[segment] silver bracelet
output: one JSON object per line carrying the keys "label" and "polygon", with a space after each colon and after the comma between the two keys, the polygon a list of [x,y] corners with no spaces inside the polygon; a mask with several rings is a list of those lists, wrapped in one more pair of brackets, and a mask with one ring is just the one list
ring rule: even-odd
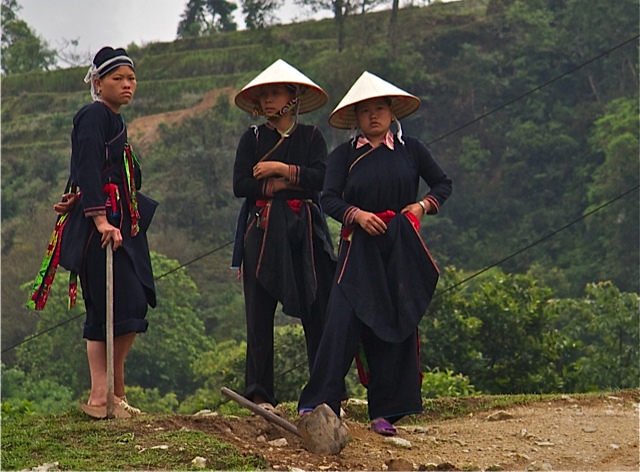
{"label": "silver bracelet", "polygon": [[427,213],[427,209],[425,204],[423,200],[418,201],[423,210],[423,215]]}

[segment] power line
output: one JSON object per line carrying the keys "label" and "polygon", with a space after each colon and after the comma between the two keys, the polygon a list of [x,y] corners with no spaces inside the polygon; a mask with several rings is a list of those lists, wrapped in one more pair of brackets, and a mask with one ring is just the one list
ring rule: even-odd
{"label": "power line", "polygon": [[526,246],[490,265],[470,276],[438,293],[433,297],[434,299],[443,294],[463,284],[489,270],[505,262],[550,238],[579,222],[591,215],[633,192],[640,188],[640,183],[634,187],[617,196],[601,205],[586,213],[580,217],[546,235]]}
{"label": "power line", "polygon": [[[434,295],[433,300],[465,283],[487,271],[507,261],[563,231],[593,214],[603,209],[609,205],[626,196],[632,192],[640,188],[640,183],[634,187],[617,196],[587,213],[530,244],[475,273],[459,282],[448,287]],[[275,378],[279,378],[303,366],[306,362],[298,364],[275,376]]]}
{"label": "power line", "polygon": [[632,37],[596,56],[570,69],[550,80],[508,101],[496,108],[488,112],[483,114],[451,131],[442,135],[427,144],[432,144],[441,140],[497,112],[517,101],[518,101],[570,74],[603,57],[637,39],[640,38],[640,34]]}
{"label": "power line", "polygon": [[[2,354],[14,349],[19,346],[66,324],[77,319],[86,314],[86,310],[78,315],[72,317],[42,331],[26,338],[19,342],[1,351],[0,352]],[[218,251],[228,246],[234,242],[232,241],[224,244],[208,252],[174,268],[154,278],[154,282],[193,263]]]}
{"label": "power line", "polygon": [[193,259],[157,277],[155,280],[158,280],[189,265],[210,255],[232,244],[235,241],[230,241],[212,250]]}
{"label": "power line", "polygon": [[[483,114],[451,131],[427,143],[432,144],[445,138],[505,108],[515,102],[522,99],[568,75],[622,47],[629,43],[638,39],[640,35],[637,35],[624,41],[596,56],[580,64],[548,81],[508,101],[488,112]],[[568,224],[527,246],[506,257],[499,261],[492,264],[460,282],[449,287],[435,295],[434,298],[447,292],[479,275],[525,251],[560,232],[599,210],[623,197],[634,190],[638,189],[638,185]],[[179,266],[155,278],[155,281],[185,267],[218,251],[232,244],[232,240]],[[53,330],[84,315],[86,311],[81,314],[64,321],[40,333],[35,334],[10,347],[0,351],[0,353],[4,353]]]}

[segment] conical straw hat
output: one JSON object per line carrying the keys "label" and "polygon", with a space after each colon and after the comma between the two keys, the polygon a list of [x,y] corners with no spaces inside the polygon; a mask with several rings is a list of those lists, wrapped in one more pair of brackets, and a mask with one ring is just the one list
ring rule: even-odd
{"label": "conical straw hat", "polygon": [[375,98],[389,97],[392,101],[391,107],[394,115],[397,119],[404,118],[417,110],[420,106],[420,99],[414,95],[410,94],[388,82],[373,74],[365,71],[357,80],[331,114],[329,118],[330,125],[336,128],[343,129],[350,129],[357,125],[357,121],[354,108],[356,103]]}
{"label": "conical straw hat", "polygon": [[269,84],[287,84],[302,85],[299,97],[299,114],[310,112],[315,110],[325,105],[328,100],[328,95],[324,90],[295,68],[287,63],[283,59],[278,59],[243,88],[235,97],[235,104],[244,111],[251,112],[255,110],[258,100],[255,93],[258,87]]}

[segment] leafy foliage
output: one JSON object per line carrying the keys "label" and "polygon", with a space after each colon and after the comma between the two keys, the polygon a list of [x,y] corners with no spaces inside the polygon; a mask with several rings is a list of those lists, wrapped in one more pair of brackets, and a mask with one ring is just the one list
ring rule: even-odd
{"label": "leafy foliage", "polygon": [[479,394],[471,384],[469,378],[460,374],[455,374],[449,370],[441,371],[437,368],[423,374],[423,379],[421,389],[423,398],[456,397],[464,397]]}
{"label": "leafy foliage", "polygon": [[273,23],[275,19],[275,11],[285,3],[281,0],[242,0],[241,3],[246,27],[250,29],[263,28]]}
{"label": "leafy foliage", "polygon": [[[344,16],[343,51],[335,49],[338,26],[332,20],[232,31],[129,49],[138,66],[140,82],[135,101],[123,112],[127,122],[156,113],[175,112],[189,117],[157,128],[157,139],[139,154],[144,169],[144,190],[161,203],[149,235],[157,276],[182,264],[188,265],[158,281],[160,307],[149,312],[151,331],[136,341],[127,368],[128,384],[142,389],[135,402],[163,410],[175,407],[188,412],[220,403],[219,385],[241,387],[243,367],[244,311],[241,284],[228,268],[239,201],[231,192],[232,165],[238,138],[254,120],[233,107],[233,93],[280,56],[324,87],[331,97],[327,108],[302,116],[303,123],[318,123],[331,149],[348,138],[347,133],[329,128],[325,116],[364,69],[370,71],[421,97],[423,107],[402,122],[404,132],[425,140],[454,183],[454,194],[437,217],[424,219],[422,234],[443,271],[439,292],[421,326],[423,367],[436,373],[443,386],[460,375],[481,392],[581,391],[634,384],[633,362],[638,363],[632,311],[638,293],[638,66],[637,43],[636,4],[630,0],[606,3],[598,0],[462,1],[399,9],[392,43],[388,37],[390,12]],[[46,72],[13,73],[3,77],[2,122],[2,344],[10,347],[77,314],[67,312],[62,280],[55,289],[50,307],[38,316],[24,309],[24,284],[35,274],[53,223],[52,207],[67,180],[71,116],[89,98],[80,67]],[[8,369],[19,369],[38,391],[36,379],[48,379],[71,390],[75,399],[85,391],[88,377],[79,319],[2,354]],[[295,399],[307,374],[301,331],[295,325],[278,327],[277,375],[299,365],[277,379],[279,398]],[[210,90],[219,95],[215,107],[207,109],[200,102]],[[352,396],[365,396],[356,381],[347,380]],[[466,277],[500,261],[500,266],[468,281]]]}
{"label": "leafy foliage", "polygon": [[[174,394],[179,398],[183,398],[194,389],[194,380],[191,365],[202,351],[210,349],[214,344],[213,340],[205,335],[205,326],[198,312],[199,293],[195,283],[183,272],[172,273],[171,279],[163,277],[155,283],[159,302],[158,306],[147,314],[150,325],[149,332],[139,336],[129,354],[126,369],[127,383],[149,389],[157,389],[161,395]],[[178,263],[158,254],[152,254],[153,273],[158,277],[177,267]]]}
{"label": "leafy foliage", "polygon": [[507,275],[497,270],[484,274],[456,291],[455,286],[465,278],[462,272],[447,269],[441,282],[442,286],[455,288],[437,295],[421,325],[421,351],[422,365],[428,368],[461,373],[472,381],[474,386],[485,393],[585,392],[598,389],[621,388],[636,388],[639,384],[638,367],[640,360],[637,325],[640,321],[638,294],[622,293],[609,282],[587,286],[587,296],[583,299],[555,299],[548,288],[539,286],[531,276]]}
{"label": "leafy foliage", "polygon": [[559,332],[567,337],[566,349],[557,351],[565,355],[563,375],[567,391],[593,391],[606,389],[614,385],[618,388],[638,388],[640,384],[640,336],[638,330],[640,319],[640,299],[637,294],[622,293],[610,283],[589,284],[586,288],[586,297],[581,300],[556,300],[550,306],[550,311],[557,313],[557,324]]}
{"label": "leafy foliage", "polygon": [[3,382],[2,403],[2,410],[3,418],[23,415],[36,414],[44,415],[57,413],[71,408],[75,403],[71,389],[58,383],[54,378],[40,378],[36,375],[27,376],[24,372],[16,368],[8,369],[2,363],[2,378]]}
{"label": "leafy foliage", "polygon": [[2,34],[1,39],[1,49],[0,53],[3,74],[10,74],[21,73],[38,70],[48,70],[55,63],[56,51],[48,48],[48,43],[37,36],[25,21],[19,19],[17,13],[21,7],[16,0],[2,0],[1,9]]}
{"label": "leafy foliage", "polygon": [[232,31],[236,29],[236,25],[231,14],[238,6],[226,0],[189,0],[178,27],[177,34],[179,38],[185,38],[209,34],[222,31]]}

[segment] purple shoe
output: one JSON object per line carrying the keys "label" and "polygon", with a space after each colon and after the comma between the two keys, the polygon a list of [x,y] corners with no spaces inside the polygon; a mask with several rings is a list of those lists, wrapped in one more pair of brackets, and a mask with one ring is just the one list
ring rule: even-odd
{"label": "purple shoe", "polygon": [[397,429],[390,423],[384,418],[378,418],[373,420],[372,420],[370,425],[370,429],[378,434],[385,436],[395,436],[397,433]]}

